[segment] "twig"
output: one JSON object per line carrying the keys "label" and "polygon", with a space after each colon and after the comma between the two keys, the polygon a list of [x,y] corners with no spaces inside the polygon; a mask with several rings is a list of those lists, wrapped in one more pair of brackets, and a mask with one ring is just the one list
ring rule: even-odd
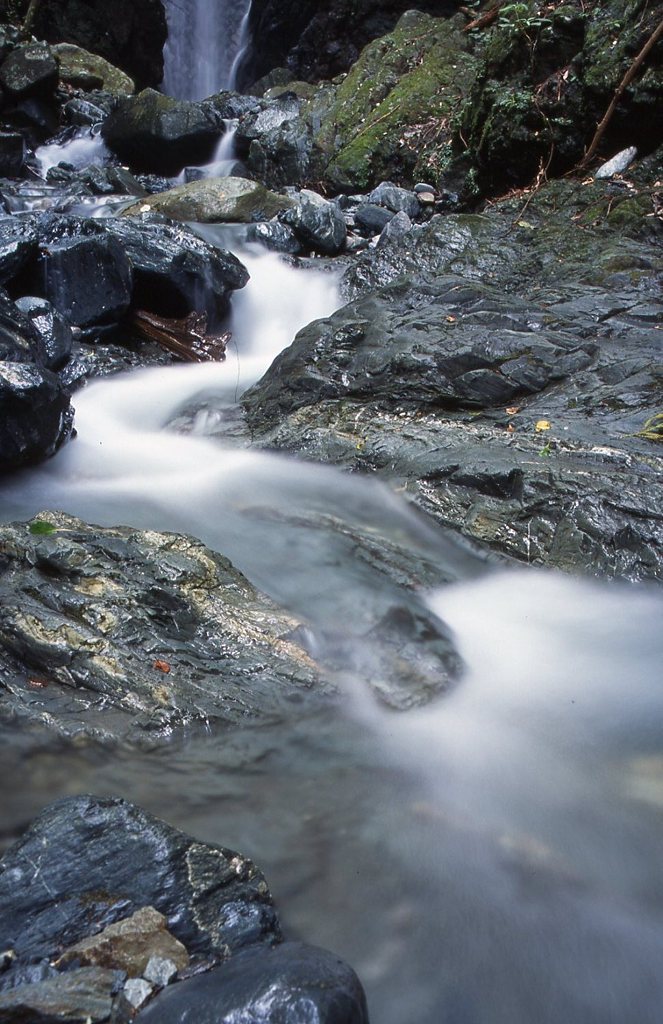
{"label": "twig", "polygon": [[603,136],[619,102],[624,92],[635,76],[638,70],[663,34],[663,18],[633,61],[617,87],[613,97],[602,119],[598,125],[590,145],[583,158],[574,169],[581,172],[586,169],[596,153]]}
{"label": "twig", "polygon": [[498,17],[503,0],[498,0],[497,4],[466,25],[463,30],[465,33],[475,29],[483,28],[493,23]]}

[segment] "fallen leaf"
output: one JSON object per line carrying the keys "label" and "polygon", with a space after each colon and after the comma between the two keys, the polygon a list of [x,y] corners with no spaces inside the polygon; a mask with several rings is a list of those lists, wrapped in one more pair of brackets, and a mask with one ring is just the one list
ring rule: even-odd
{"label": "fallen leaf", "polygon": [[158,659],[153,662],[153,668],[167,674],[171,672],[171,667],[169,663],[163,660]]}
{"label": "fallen leaf", "polygon": [[445,320],[449,323],[454,323],[457,321],[457,317],[456,317],[452,315],[448,315]]}
{"label": "fallen leaf", "polygon": [[49,684],[47,680],[39,678],[30,678],[28,681],[28,688],[35,690],[39,690],[47,688]]}
{"label": "fallen leaf", "polygon": [[520,411],[520,407],[514,406],[510,406],[512,407],[507,407],[505,411],[508,415],[515,415]]}
{"label": "fallen leaf", "polygon": [[49,535],[56,532],[56,527],[46,520],[36,519],[29,524],[29,530],[32,535]]}
{"label": "fallen leaf", "polygon": [[506,428],[507,432],[515,432],[515,428],[514,428],[513,424],[509,423]]}
{"label": "fallen leaf", "polygon": [[541,419],[536,422],[535,427],[536,432],[540,432],[547,431],[551,429],[551,423],[547,420]]}

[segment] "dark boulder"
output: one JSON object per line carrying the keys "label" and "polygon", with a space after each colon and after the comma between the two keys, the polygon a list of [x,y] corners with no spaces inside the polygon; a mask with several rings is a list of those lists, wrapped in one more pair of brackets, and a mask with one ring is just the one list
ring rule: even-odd
{"label": "dark boulder", "polygon": [[304,1020],[317,1024],[368,1024],[368,1014],[364,992],[356,975],[349,966],[329,952],[294,941],[268,949],[254,949],[243,951],[224,964],[206,974],[173,986],[156,999],[141,1015],[146,1024],[182,1024],[193,1019],[199,1024],[217,1024],[221,1021],[247,1020],[254,1024],[303,1024]]}
{"label": "dark boulder", "polygon": [[162,0],[116,0],[110,5],[104,0],[49,0],[40,6],[34,28],[35,34],[51,43],[73,43],[103,57],[129,74],[140,87],[160,85],[163,76],[163,49],[167,36],[167,27]]}
{"label": "dark boulder", "polygon": [[16,958],[12,971],[42,958],[56,959],[66,948],[145,907],[153,907],[167,918],[169,929],[192,955],[224,955],[252,944],[271,943],[279,939],[279,928],[270,893],[262,874],[250,860],[230,850],[198,842],[124,800],[81,796],[63,800],[48,807],[0,861],[0,947],[15,950]]}
{"label": "dark boulder", "polygon": [[16,305],[5,291],[0,288],[0,359],[12,362],[31,362],[36,358],[39,340],[37,332],[29,319]]}
{"label": "dark boulder", "polygon": [[24,99],[30,97],[49,97],[54,91],[58,82],[58,67],[57,62],[50,48],[42,43],[30,43],[19,46],[11,52],[0,67],[0,86],[15,99]]}
{"label": "dark boulder", "polygon": [[145,213],[135,217],[83,218],[44,215],[39,223],[39,242],[47,250],[71,243],[90,242],[108,246],[112,252],[122,251],[122,262],[128,259],[133,282],[131,305],[166,316],[181,317],[192,311],[205,311],[212,323],[218,321],[227,313],[231,291],[244,286],[248,280],[248,272],[235,256],[204,241],[183,224],[176,225],[155,214]]}
{"label": "dark boulder", "polygon": [[228,310],[231,292],[246,285],[249,275],[242,263],[230,252],[207,243],[183,224],[174,224],[157,215],[146,213],[136,217],[108,218],[103,223],[103,229],[119,241],[132,264],[135,284],[133,305],[168,316],[181,316],[191,311],[205,310],[212,326],[222,319]]}
{"label": "dark boulder", "polygon": [[284,212],[280,217],[281,221],[291,227],[303,246],[325,255],[335,255],[342,251],[345,245],[347,231],[345,219],[338,206],[309,190],[302,190],[297,207]]}
{"label": "dark boulder", "polygon": [[395,214],[381,206],[371,203],[363,203],[357,209],[354,215],[355,224],[357,229],[368,238],[380,234],[383,229],[392,219]]}
{"label": "dark boulder", "polygon": [[70,324],[83,327],[116,322],[127,312],[131,301],[133,282],[132,266],[123,248],[117,240],[108,234],[88,237],[66,238],[41,249],[35,270],[35,282],[43,282],[44,295]]}
{"label": "dark boulder", "polygon": [[216,146],[224,131],[223,123],[210,106],[172,99],[149,88],[137,95],[120,100],[116,110],[103,122],[102,135],[111,150],[138,171],[175,175],[188,165],[207,163],[213,155]]}
{"label": "dark boulder", "polygon": [[0,361],[0,472],[7,472],[25,464],[36,462],[53,454],[68,437],[71,431],[73,416],[69,396],[56,375],[31,363]]}
{"label": "dark boulder", "polygon": [[36,331],[35,357],[38,364],[50,370],[55,371],[61,370],[71,357],[73,344],[73,335],[70,325],[48,300],[36,297],[24,297],[16,301],[17,308],[28,317]]}
{"label": "dark boulder", "polygon": [[18,177],[22,170],[25,157],[25,142],[23,137],[20,133],[10,132],[0,132],[0,177]]}

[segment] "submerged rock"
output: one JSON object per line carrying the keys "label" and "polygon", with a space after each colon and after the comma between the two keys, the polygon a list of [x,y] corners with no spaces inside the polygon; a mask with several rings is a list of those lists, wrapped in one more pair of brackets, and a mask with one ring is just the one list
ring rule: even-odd
{"label": "submerged rock", "polygon": [[312,661],[292,636],[299,624],[258,593],[230,563],[191,538],[122,528],[102,529],[61,514],[50,513],[32,525],[6,525],[0,528],[1,567],[0,658],[4,686],[0,694],[0,714],[32,718],[68,735],[80,733],[102,737],[165,737],[176,727],[194,723],[257,723],[292,714],[294,703],[305,698],[307,705],[319,706],[325,692]]}
{"label": "submerged rock", "polygon": [[246,1020],[254,1024],[302,1024],[305,1020],[315,1024],[368,1024],[368,1014],[364,992],[354,971],[331,953],[300,943],[284,943],[269,950],[258,949],[241,952],[229,961],[206,974],[172,987],[158,997],[140,1017],[148,1024],[182,1024],[194,1018],[197,1024],[216,1024],[220,1021]]}

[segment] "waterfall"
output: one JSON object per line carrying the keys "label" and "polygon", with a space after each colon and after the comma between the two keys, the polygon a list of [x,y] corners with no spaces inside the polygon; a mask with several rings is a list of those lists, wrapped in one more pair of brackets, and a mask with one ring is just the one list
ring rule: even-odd
{"label": "waterfall", "polygon": [[163,88],[167,94],[181,99],[196,100],[204,98],[221,90],[233,88],[237,71],[248,42],[248,25],[251,0],[165,0],[169,34],[164,53],[165,69]]}

